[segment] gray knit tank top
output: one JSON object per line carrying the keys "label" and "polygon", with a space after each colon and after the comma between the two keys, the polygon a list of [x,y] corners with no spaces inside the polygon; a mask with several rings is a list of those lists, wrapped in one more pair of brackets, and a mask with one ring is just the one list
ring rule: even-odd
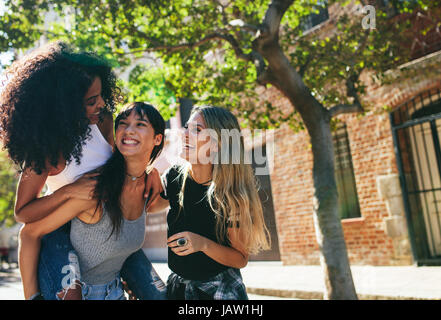
{"label": "gray knit tank top", "polygon": [[103,213],[100,221],[94,224],[87,224],[75,217],[71,222],[71,229],[70,236],[71,242],[79,257],[80,272],[82,281],[90,285],[105,284],[113,280],[119,273],[127,257],[142,247],[144,241],[146,220],[145,206],[142,214],[137,220],[128,220],[123,217],[120,231],[118,236],[116,230],[109,239],[112,228],[111,220],[106,212],[104,205]]}

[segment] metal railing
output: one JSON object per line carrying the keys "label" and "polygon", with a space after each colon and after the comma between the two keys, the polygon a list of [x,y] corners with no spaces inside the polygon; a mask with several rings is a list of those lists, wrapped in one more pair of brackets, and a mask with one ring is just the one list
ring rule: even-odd
{"label": "metal railing", "polygon": [[437,89],[424,92],[396,108],[390,113],[390,117],[396,157],[402,191],[409,234],[414,260],[419,264],[441,264],[441,148],[439,135],[441,134],[441,91]]}

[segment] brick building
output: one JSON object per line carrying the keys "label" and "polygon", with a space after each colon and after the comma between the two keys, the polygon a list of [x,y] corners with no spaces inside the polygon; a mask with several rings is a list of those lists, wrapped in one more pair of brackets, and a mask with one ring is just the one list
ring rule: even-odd
{"label": "brick building", "polygon": [[[371,108],[363,117],[353,114],[339,115],[340,125],[334,135],[334,147],[336,166],[336,177],[339,194],[340,213],[349,257],[351,264],[378,265],[441,264],[441,219],[438,207],[441,203],[441,155],[438,135],[441,131],[441,72],[441,33],[433,29],[423,38],[416,39],[412,46],[412,60],[389,73],[391,77],[397,76],[404,66],[413,71],[413,76],[404,80],[399,79],[386,86],[369,85],[362,101]],[[312,155],[307,132],[295,133],[286,126],[274,131],[274,167],[270,177],[270,187],[265,190],[271,192],[278,240],[273,250],[279,251],[281,261],[285,264],[296,264],[300,265],[319,264],[319,250],[316,239],[312,213],[313,207]],[[341,13],[335,4],[311,19],[312,32],[326,35],[332,27],[335,16]],[[274,102],[282,108],[289,107],[289,103],[275,88],[264,92]],[[416,19],[414,24],[427,26],[426,22]]]}
{"label": "brick building", "polygon": [[[340,212],[350,263],[362,265],[380,265],[441,264],[441,219],[438,207],[441,203],[441,150],[438,136],[441,131],[441,72],[441,34],[435,29],[428,32],[424,38],[416,37],[412,43],[412,58],[408,63],[389,72],[390,77],[398,79],[385,87],[370,83],[363,98],[363,105],[369,105],[369,111],[363,116],[352,114],[344,114],[337,117],[341,121],[334,135],[334,147]],[[312,156],[307,132],[294,133],[287,125],[271,133],[265,145],[272,168],[269,175],[257,176],[261,184],[261,194],[266,222],[270,230],[272,239],[272,250],[251,258],[251,260],[280,260],[285,264],[296,264],[300,265],[319,264],[319,254],[312,214],[313,206]],[[305,28],[324,37],[334,27],[333,23],[342,11],[338,5],[332,5],[305,20]],[[282,109],[291,109],[290,104],[275,88],[260,92]],[[175,128],[184,123],[192,106],[183,104],[177,114]],[[404,67],[414,72],[412,76],[404,80],[398,77]],[[148,218],[160,225],[166,222],[162,214]],[[427,22],[416,17],[414,26],[427,26]],[[151,232],[162,229],[153,223],[148,228]],[[260,146],[249,142],[246,147],[250,150]],[[145,246],[149,251],[158,250],[149,245],[147,240]],[[161,248],[162,256],[165,260],[165,248]],[[355,10],[352,5],[343,10]]]}

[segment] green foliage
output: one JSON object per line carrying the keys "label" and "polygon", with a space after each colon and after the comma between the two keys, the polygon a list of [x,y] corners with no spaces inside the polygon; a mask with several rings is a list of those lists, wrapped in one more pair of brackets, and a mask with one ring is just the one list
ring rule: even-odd
{"label": "green foliage", "polygon": [[0,226],[4,223],[8,226],[14,224],[14,213],[15,195],[18,175],[11,162],[7,157],[6,152],[0,152]]}
{"label": "green foliage", "polygon": [[[303,129],[300,118],[294,111],[289,113],[283,112],[274,106],[272,101],[257,93],[257,73],[254,64],[238,58],[231,43],[224,38],[233,36],[239,49],[246,55],[252,51],[257,28],[261,24],[271,0],[242,1],[227,1],[179,0],[175,1],[153,0],[149,1],[135,0],[58,0],[45,7],[42,0],[14,0],[6,3],[15,8],[26,8],[26,10],[12,10],[4,16],[5,20],[23,24],[24,28],[18,28],[3,22],[0,37],[0,50],[29,47],[43,33],[48,39],[62,39],[72,42],[80,48],[95,51],[111,60],[116,67],[126,68],[149,52],[155,51],[162,66],[139,65],[133,70],[128,82],[125,86],[126,100],[140,99],[156,103],[167,118],[173,113],[172,102],[181,97],[190,97],[197,103],[208,103],[228,107],[245,119],[242,125],[263,128],[276,128],[286,122],[295,130]],[[288,10],[281,21],[279,42],[291,63],[302,76],[304,81],[318,101],[326,107],[351,102],[355,94],[363,96],[367,85],[360,80],[360,74],[368,70],[376,81],[383,81],[386,71],[407,60],[409,53],[400,45],[406,37],[405,30],[411,28],[408,20],[395,21],[384,11],[377,7],[376,22],[377,30],[364,30],[361,25],[362,15],[342,9],[335,23],[335,28],[330,28],[326,36],[301,31],[300,23],[306,16],[317,11],[323,0],[296,0]],[[396,1],[389,2],[400,13],[410,13],[419,8],[429,10],[440,7],[440,0]],[[42,22],[48,6],[64,18],[51,24],[48,30],[43,32]],[[328,6],[337,3],[342,6],[350,5],[352,1],[344,0],[328,0]],[[232,25],[230,21],[243,21],[244,26]],[[355,93],[347,90],[348,81],[352,83]]]}
{"label": "green foliage", "polygon": [[127,91],[125,95],[126,100],[125,103],[129,102],[140,101],[151,103],[159,109],[163,117],[167,120],[173,115],[174,110],[173,106],[177,103],[174,94],[166,84],[165,82],[165,78],[167,70],[165,68],[157,67],[150,67],[143,65],[137,65],[130,73],[128,82],[124,86]]}
{"label": "green foliage", "polygon": [[20,1],[6,0],[4,4],[7,10],[0,17],[0,52],[8,51],[9,48],[27,48],[33,45],[34,42],[40,38],[41,32],[41,27],[43,15],[41,13],[47,9],[47,4],[43,1]]}

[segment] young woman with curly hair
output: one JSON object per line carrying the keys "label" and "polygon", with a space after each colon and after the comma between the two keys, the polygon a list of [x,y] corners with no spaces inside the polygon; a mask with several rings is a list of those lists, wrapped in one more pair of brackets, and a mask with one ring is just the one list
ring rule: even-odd
{"label": "young woman with curly hair", "polygon": [[21,262],[28,273],[36,271],[40,238],[71,220],[70,239],[78,255],[82,276],[81,283],[84,300],[125,300],[123,289],[120,279],[121,269],[126,258],[141,247],[144,241],[146,220],[146,201],[143,196],[147,176],[152,163],[162,150],[165,127],[164,119],[153,106],[143,103],[134,103],[127,106],[115,119],[115,148],[112,156],[100,169],[94,193],[96,197],[90,200],[69,199],[48,216],[38,221],[26,224],[21,231],[21,236],[25,253]]}
{"label": "young woman with curly hair", "polygon": [[[116,84],[116,78],[107,62],[92,53],[79,52],[62,42],[55,42],[34,51],[12,64],[6,73],[6,83],[0,95],[0,138],[11,159],[19,166],[22,172],[17,189],[15,212],[16,220],[25,224],[37,221],[47,216],[70,199],[90,200],[96,183],[95,174],[82,175],[103,165],[111,155],[114,143],[112,114],[120,96],[120,91]],[[69,271],[79,281],[80,276],[77,257],[69,239],[69,223],[59,229],[42,238],[38,272],[38,283],[36,274],[22,274],[25,298],[40,297],[38,287],[45,299],[81,299],[81,289],[73,284],[69,287],[62,286],[62,280]],[[149,261],[145,257],[142,251],[138,251],[127,260],[127,281],[130,288],[142,280],[153,284],[156,276]],[[154,199],[161,189],[158,172],[154,170],[149,176],[146,187],[146,193],[151,193],[150,202]],[[150,287],[151,291],[135,292],[139,298],[148,298],[156,293]],[[46,183],[48,191],[43,197],[39,196]],[[148,271],[148,275],[144,275],[141,271]]]}
{"label": "young woman with curly hair", "polygon": [[172,166],[163,176],[165,193],[152,204],[149,211],[156,212],[170,205],[170,209],[167,216],[168,230],[168,264],[172,272],[167,281],[167,295],[169,299],[186,300],[200,299],[241,300],[248,299],[239,269],[246,266],[249,254],[256,253],[260,250],[269,248],[268,232],[264,222],[261,203],[258,194],[256,182],[251,165],[246,163],[243,138],[240,134],[240,126],[235,116],[226,109],[212,106],[194,107],[185,128],[181,156],[187,164]]}

